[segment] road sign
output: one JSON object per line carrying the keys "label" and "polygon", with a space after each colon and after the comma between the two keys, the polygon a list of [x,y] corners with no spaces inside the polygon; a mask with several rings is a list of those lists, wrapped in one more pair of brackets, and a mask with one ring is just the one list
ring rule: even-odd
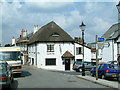
{"label": "road sign", "polygon": [[109,47],[110,45],[110,43],[108,42],[104,42],[104,47]]}
{"label": "road sign", "polygon": [[98,41],[105,41],[105,38],[99,37],[98,36]]}

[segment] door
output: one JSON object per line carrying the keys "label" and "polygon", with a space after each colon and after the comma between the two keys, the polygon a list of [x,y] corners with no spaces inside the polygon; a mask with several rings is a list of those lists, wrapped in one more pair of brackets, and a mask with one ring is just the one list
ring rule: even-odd
{"label": "door", "polygon": [[34,65],[34,58],[32,58],[32,65]]}
{"label": "door", "polygon": [[65,70],[70,70],[70,59],[65,59]]}

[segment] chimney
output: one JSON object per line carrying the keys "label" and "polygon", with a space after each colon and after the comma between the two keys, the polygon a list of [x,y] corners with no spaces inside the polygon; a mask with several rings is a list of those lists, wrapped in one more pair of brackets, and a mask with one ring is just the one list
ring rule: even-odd
{"label": "chimney", "polygon": [[20,37],[21,39],[24,35],[22,34],[24,34],[24,30],[22,28],[21,33],[21,37]]}
{"label": "chimney", "polygon": [[16,45],[16,40],[13,36],[12,41],[12,45]]}
{"label": "chimney", "polygon": [[38,25],[34,25],[34,29],[33,33],[37,32],[38,29]]}
{"label": "chimney", "polygon": [[27,30],[22,29],[21,33],[21,37],[26,37],[28,33],[27,34]]}

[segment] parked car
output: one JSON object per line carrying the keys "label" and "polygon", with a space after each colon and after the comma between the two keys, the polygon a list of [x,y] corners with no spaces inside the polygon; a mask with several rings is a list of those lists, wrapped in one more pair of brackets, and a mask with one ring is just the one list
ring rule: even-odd
{"label": "parked car", "polygon": [[[82,68],[83,64],[81,61],[75,61],[73,65],[73,70],[75,70],[77,72],[81,72],[83,67]],[[85,71],[90,71],[94,66],[95,68],[95,64],[91,62],[84,61]]]}
{"label": "parked car", "polygon": [[7,62],[1,61],[0,62],[0,86],[3,88],[11,88],[11,85],[14,80],[13,76],[12,71],[10,68],[10,67]]}
{"label": "parked car", "polygon": [[[98,67],[98,77],[102,79],[109,78],[115,78],[119,79],[120,70],[119,70],[117,65],[113,64],[100,64]],[[96,68],[92,68],[90,74],[92,75],[90,76],[95,76],[96,74]]]}
{"label": "parked car", "polygon": [[114,60],[113,61],[109,61],[106,63],[111,64],[117,64],[118,66],[118,61]]}

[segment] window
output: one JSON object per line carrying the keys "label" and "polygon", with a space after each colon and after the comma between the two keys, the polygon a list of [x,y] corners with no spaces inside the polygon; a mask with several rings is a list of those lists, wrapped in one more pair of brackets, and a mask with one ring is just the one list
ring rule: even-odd
{"label": "window", "polygon": [[56,65],[56,59],[46,59],[46,65]]}
{"label": "window", "polygon": [[82,47],[76,47],[76,55],[82,54],[83,52],[83,51]]}
{"label": "window", "polygon": [[76,59],[76,61],[82,61],[82,59]]}
{"label": "window", "polygon": [[54,52],[54,45],[52,44],[48,45],[47,46],[47,52]]}

